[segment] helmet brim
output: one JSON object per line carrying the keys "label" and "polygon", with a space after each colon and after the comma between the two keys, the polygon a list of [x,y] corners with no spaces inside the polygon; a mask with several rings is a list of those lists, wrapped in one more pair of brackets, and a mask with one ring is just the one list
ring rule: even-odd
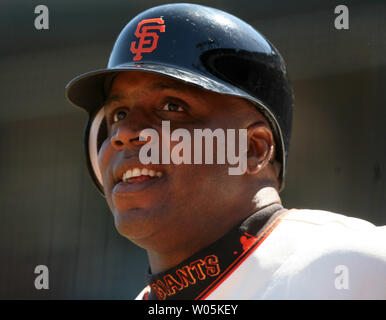
{"label": "helmet brim", "polygon": [[66,86],[66,96],[72,104],[82,108],[91,113],[100,108],[107,97],[106,86],[106,78],[120,72],[129,71],[138,71],[155,73],[160,74],[194,85],[198,86],[207,90],[222,94],[227,94],[251,99],[262,107],[268,110],[261,101],[251,96],[243,90],[236,87],[219,79],[214,80],[200,73],[194,73],[188,70],[183,69],[176,66],[170,66],[155,64],[134,64],[130,65],[123,65],[113,68],[97,70],[82,74],[71,80]]}

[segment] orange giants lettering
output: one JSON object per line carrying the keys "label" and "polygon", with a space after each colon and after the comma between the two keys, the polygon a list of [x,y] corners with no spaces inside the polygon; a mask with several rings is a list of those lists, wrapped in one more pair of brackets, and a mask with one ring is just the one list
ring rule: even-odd
{"label": "orange giants lettering", "polygon": [[167,274],[160,279],[150,285],[159,300],[164,300],[168,296],[174,295],[177,292],[194,285],[199,281],[205,280],[208,277],[213,277],[217,276],[220,272],[219,260],[216,255],[209,255],[203,259],[199,259],[190,263],[190,264],[182,267],[178,269],[172,274]]}

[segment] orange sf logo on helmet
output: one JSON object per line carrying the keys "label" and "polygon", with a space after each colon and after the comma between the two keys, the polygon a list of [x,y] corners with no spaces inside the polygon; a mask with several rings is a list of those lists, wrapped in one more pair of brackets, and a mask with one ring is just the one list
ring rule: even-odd
{"label": "orange sf logo on helmet", "polygon": [[[160,32],[165,32],[165,27],[163,18],[154,18],[152,19],[145,19],[138,23],[135,33],[135,36],[140,39],[137,48],[136,46],[137,42],[133,40],[131,44],[130,51],[135,55],[133,58],[134,61],[139,61],[143,58],[142,53],[151,53],[157,48],[159,36],[156,32],[149,32],[149,30],[157,30]],[[160,26],[154,25],[142,26],[145,24],[149,24],[152,23],[156,23]],[[144,47],[145,44],[148,47]]]}

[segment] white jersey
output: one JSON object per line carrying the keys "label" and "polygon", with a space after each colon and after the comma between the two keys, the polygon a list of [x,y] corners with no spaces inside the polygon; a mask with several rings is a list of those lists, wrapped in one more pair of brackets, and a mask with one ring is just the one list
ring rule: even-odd
{"label": "white jersey", "polygon": [[[194,257],[194,263],[201,260],[202,264],[192,264],[191,260],[184,262],[172,270],[150,279],[149,285],[138,295],[137,299],[146,299],[153,290],[158,299],[259,299],[386,299],[386,226],[377,227],[367,221],[325,211],[292,209],[279,211],[255,235],[251,230],[254,222],[247,224],[247,229],[243,228],[225,236],[226,240],[219,241]],[[230,245],[238,240],[239,249]],[[234,251],[232,258],[229,253],[227,247]],[[221,264],[222,259],[227,263]]]}

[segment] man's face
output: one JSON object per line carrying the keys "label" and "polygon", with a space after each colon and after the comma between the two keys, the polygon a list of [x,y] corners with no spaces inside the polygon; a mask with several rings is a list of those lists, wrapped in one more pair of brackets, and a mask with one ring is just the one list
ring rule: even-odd
{"label": "man's face", "polygon": [[[152,249],[171,238],[179,239],[187,232],[198,232],[209,225],[211,229],[221,215],[221,209],[236,206],[236,201],[242,196],[238,187],[242,182],[243,176],[233,176],[228,174],[229,164],[173,164],[141,164],[139,157],[140,148],[146,143],[137,139],[141,131],[150,128],[155,129],[161,138],[161,121],[169,121],[171,133],[174,129],[183,128],[189,131],[193,137],[193,129],[237,129],[246,128],[258,119],[256,110],[253,105],[239,98],[213,93],[164,76],[141,72],[123,72],[114,79],[109,97],[104,107],[108,126],[108,137],[104,142],[99,153],[99,160],[106,199],[114,216],[116,227],[120,233],[139,245]],[[122,182],[122,174],[130,169],[133,173],[136,168],[140,170],[145,169],[145,175]],[[170,150],[179,142],[170,142]],[[151,171],[155,177],[148,176]],[[192,148],[192,160],[195,155]],[[213,151],[217,152],[215,143]]]}

